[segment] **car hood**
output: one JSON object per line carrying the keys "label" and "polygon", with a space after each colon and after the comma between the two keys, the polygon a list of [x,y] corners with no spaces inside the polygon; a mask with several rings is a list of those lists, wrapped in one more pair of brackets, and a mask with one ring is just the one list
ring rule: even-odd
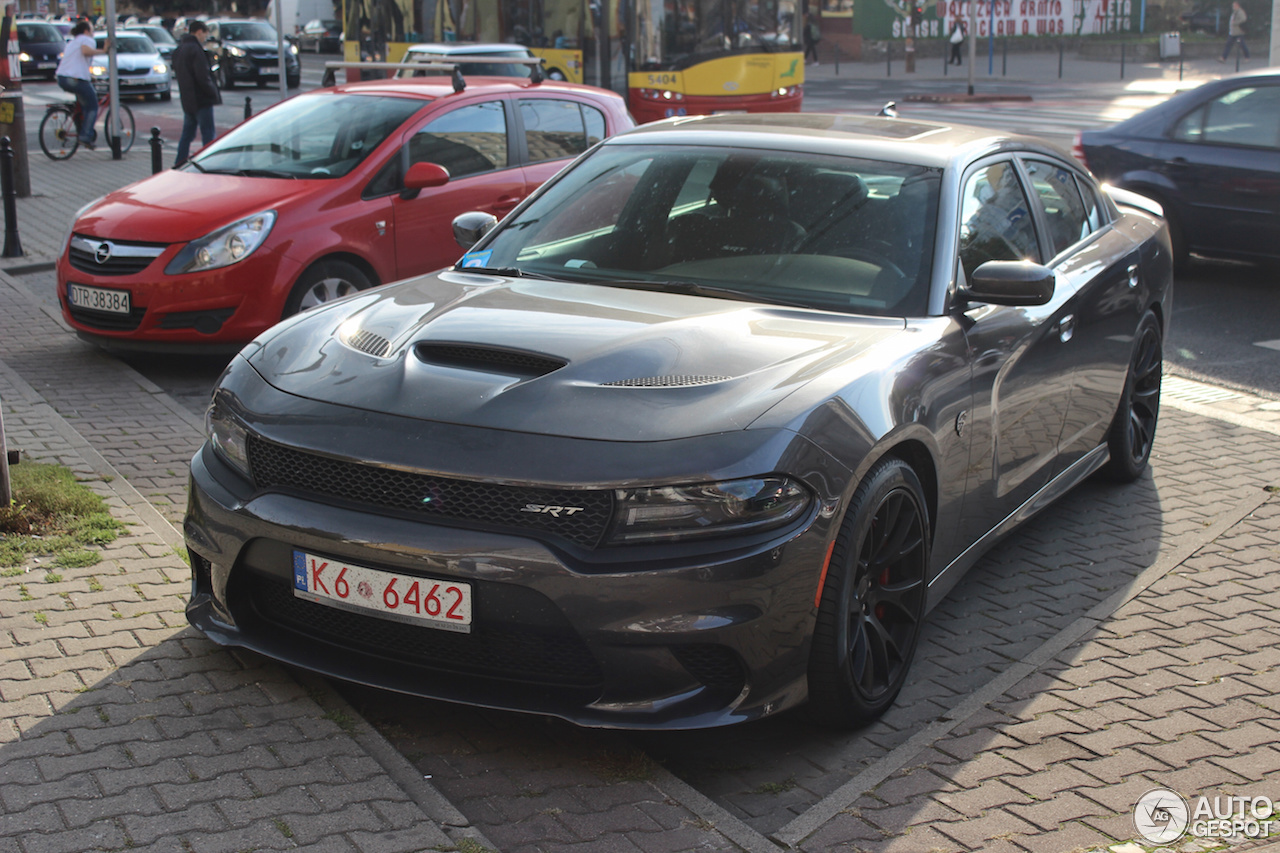
{"label": "car hood", "polygon": [[279,390],[318,401],[432,421],[587,439],[653,441],[745,429],[787,396],[835,368],[848,380],[885,366],[878,346],[906,334],[904,320],[843,315],[728,300],[583,284],[507,278],[447,270],[394,285],[293,319],[265,334],[249,357],[256,370]]}
{"label": "car hood", "polygon": [[74,232],[104,239],[149,242],[183,242],[198,238],[237,219],[270,209],[279,209],[297,196],[314,190],[313,182],[279,180],[172,170],[167,170],[111,193],[100,200],[76,220]]}
{"label": "car hood", "polygon": [[[117,65],[120,70],[127,70],[148,69],[163,59],[158,52],[154,54],[117,54]],[[96,66],[109,67],[105,57],[98,57],[91,63]]]}
{"label": "car hood", "polygon": [[[273,53],[278,52],[278,44],[275,40],[270,41],[256,40],[249,41],[239,40],[224,40],[223,44],[229,46],[235,46],[251,52],[258,53],[269,51]],[[288,51],[288,46],[286,41],[286,54]]]}

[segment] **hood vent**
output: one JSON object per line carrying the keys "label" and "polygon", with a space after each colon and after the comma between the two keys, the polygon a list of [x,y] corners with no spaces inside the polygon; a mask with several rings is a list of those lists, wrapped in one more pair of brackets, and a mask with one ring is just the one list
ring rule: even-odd
{"label": "hood vent", "polygon": [[721,375],[669,375],[618,380],[602,383],[604,387],[686,387],[712,384],[729,380],[732,377]]}
{"label": "hood vent", "polygon": [[385,338],[375,333],[362,329],[346,337],[345,342],[348,346],[378,358],[385,357],[390,349],[390,342]]}
{"label": "hood vent", "polygon": [[565,366],[566,361],[531,352],[504,348],[442,343],[419,343],[414,348],[415,355],[421,360],[430,364],[456,368],[514,375],[531,378],[546,375]]}

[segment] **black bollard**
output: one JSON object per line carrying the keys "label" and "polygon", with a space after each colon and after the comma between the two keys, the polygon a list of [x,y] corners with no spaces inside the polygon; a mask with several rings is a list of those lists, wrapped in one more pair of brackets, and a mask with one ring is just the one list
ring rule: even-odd
{"label": "black bollard", "polygon": [[19,257],[24,255],[20,242],[17,227],[16,196],[14,185],[14,155],[11,139],[5,135],[0,141],[0,193],[3,197],[5,224],[5,234],[2,256],[6,258]]}
{"label": "black bollard", "polygon": [[1121,49],[1120,78],[1123,80],[1125,76],[1126,52],[1127,44],[1122,42]]}
{"label": "black bollard", "polygon": [[160,136],[160,129],[154,125],[151,129],[151,137],[150,141],[151,149],[151,162],[153,174],[157,174],[163,170],[162,157],[162,140]]}
{"label": "black bollard", "polygon": [[1064,48],[1063,43],[1059,40],[1058,47],[1058,78],[1061,79],[1063,75],[1063,64]]}
{"label": "black bollard", "polygon": [[1007,76],[1007,55],[1008,39],[1006,36],[1002,41],[1002,76]]}
{"label": "black bollard", "polygon": [[886,77],[891,77],[892,47],[892,41],[886,41]]}
{"label": "black bollard", "polygon": [[251,102],[251,98],[247,95],[245,99],[244,114],[244,119],[249,119],[252,115]]}

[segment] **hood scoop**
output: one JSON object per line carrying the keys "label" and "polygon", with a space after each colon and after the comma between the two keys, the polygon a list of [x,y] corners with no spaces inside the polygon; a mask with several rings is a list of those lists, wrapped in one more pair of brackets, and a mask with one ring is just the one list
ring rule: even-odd
{"label": "hood scoop", "polygon": [[706,385],[727,381],[733,377],[725,375],[665,375],[617,380],[599,383],[605,387],[631,387],[654,388],[683,387]]}
{"label": "hood scoop", "polygon": [[390,341],[386,338],[369,330],[361,329],[343,338],[344,343],[357,350],[378,358],[384,358],[390,351]]}
{"label": "hood scoop", "polygon": [[439,366],[516,376],[524,378],[534,378],[548,374],[565,366],[567,361],[528,351],[508,348],[437,342],[422,342],[413,347],[414,356],[425,363]]}

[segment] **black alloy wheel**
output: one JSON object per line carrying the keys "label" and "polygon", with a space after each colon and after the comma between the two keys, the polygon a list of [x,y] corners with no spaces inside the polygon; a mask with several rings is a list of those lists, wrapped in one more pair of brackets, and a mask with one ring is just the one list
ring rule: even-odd
{"label": "black alloy wheel", "polygon": [[819,607],[809,667],[809,716],[820,724],[842,727],[857,726],[878,718],[891,705],[904,685],[925,615],[929,536],[928,512],[919,479],[907,462],[891,457],[877,464],[858,488],[835,543]]}
{"label": "black alloy wheel", "polygon": [[1108,479],[1123,483],[1136,481],[1146,468],[1153,446],[1158,420],[1163,361],[1161,328],[1154,314],[1148,310],[1141,320],[1135,338],[1134,348],[1120,403],[1107,436],[1110,459],[1100,472]]}

